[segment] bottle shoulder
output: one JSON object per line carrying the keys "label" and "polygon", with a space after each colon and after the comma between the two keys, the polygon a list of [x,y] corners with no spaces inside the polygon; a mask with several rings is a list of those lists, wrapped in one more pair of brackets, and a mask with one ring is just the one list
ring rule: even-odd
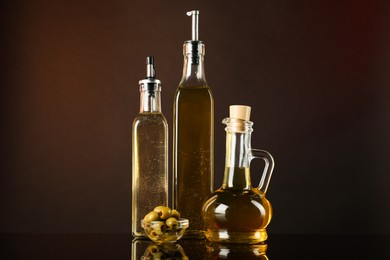
{"label": "bottle shoulder", "polygon": [[184,99],[190,98],[191,100],[202,99],[208,99],[212,101],[213,101],[214,98],[211,89],[208,85],[196,86],[189,86],[179,85],[177,89],[176,90],[175,95],[176,99],[181,98],[186,98]]}
{"label": "bottle shoulder", "polygon": [[139,113],[134,119],[133,122],[133,126],[144,125],[157,125],[155,124],[167,125],[167,121],[164,115],[160,112],[141,112],[143,113]]}
{"label": "bottle shoulder", "polygon": [[204,203],[204,208],[208,208],[213,205],[217,205],[221,204],[225,205],[229,207],[233,205],[252,205],[256,207],[263,205],[260,207],[271,208],[271,204],[261,192],[254,188],[248,190],[228,189],[224,189],[220,188],[222,189],[217,190],[211,194],[207,197]]}
{"label": "bottle shoulder", "polygon": [[227,197],[232,197],[241,196],[255,198],[260,198],[265,199],[265,197],[263,193],[259,190],[256,188],[245,189],[229,188],[220,188],[209,195],[209,198],[214,197],[220,197],[218,196]]}
{"label": "bottle shoulder", "polygon": [[185,84],[181,83],[180,85],[179,83],[177,90],[188,89],[194,89],[192,90],[199,89],[207,89],[211,91],[211,87],[206,83],[200,84],[187,84],[189,83]]}

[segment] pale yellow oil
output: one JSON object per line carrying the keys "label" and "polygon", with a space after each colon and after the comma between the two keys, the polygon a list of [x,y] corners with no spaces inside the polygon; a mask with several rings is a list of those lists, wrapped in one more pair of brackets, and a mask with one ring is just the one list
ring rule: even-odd
{"label": "pale yellow oil", "polygon": [[133,156],[132,197],[132,231],[135,236],[144,236],[145,234],[141,225],[141,221],[148,212],[152,211],[157,205],[167,205],[168,201],[168,151],[167,147],[168,139],[168,126],[165,117],[160,113],[154,113],[148,112],[139,114],[135,119],[133,123],[133,146],[132,148]]}
{"label": "pale yellow oil", "polygon": [[201,216],[202,205],[207,196],[210,195],[213,189],[213,179],[214,121],[214,107],[212,94],[208,86],[187,87],[179,86],[176,93],[174,108],[174,163],[173,207],[180,212],[182,217],[189,219],[189,227],[185,235],[202,236],[204,233],[205,225]]}
{"label": "pale yellow oil", "polygon": [[246,183],[250,185],[246,177],[250,176],[249,168],[225,168],[225,180],[228,173],[234,173],[234,177],[232,181],[235,187],[229,187],[225,186],[225,181],[223,187],[211,194],[205,203],[202,211],[203,217],[207,225],[206,236],[208,240],[216,242],[237,243],[255,244],[267,240],[266,228],[272,217],[272,208],[269,202],[257,188],[243,188],[246,178]]}

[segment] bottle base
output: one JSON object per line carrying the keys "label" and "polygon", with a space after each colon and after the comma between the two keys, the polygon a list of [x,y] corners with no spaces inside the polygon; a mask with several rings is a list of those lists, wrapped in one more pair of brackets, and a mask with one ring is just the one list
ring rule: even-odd
{"label": "bottle base", "polygon": [[251,244],[255,244],[263,242],[267,240],[268,236],[266,229],[259,229],[252,231],[248,232],[244,232],[230,231],[227,229],[214,229],[216,230],[207,229],[206,233],[205,234],[207,239],[212,242],[223,243],[230,243]]}
{"label": "bottle base", "polygon": [[255,244],[246,244],[220,243],[208,242],[206,244],[206,248],[209,255],[208,259],[226,259],[228,254],[229,257],[240,256],[241,259],[268,259],[266,254],[268,247],[267,243],[263,242]]}

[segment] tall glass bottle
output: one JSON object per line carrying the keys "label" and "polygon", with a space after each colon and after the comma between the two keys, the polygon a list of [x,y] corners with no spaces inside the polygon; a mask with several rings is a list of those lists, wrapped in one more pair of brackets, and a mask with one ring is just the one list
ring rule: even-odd
{"label": "tall glass bottle", "polygon": [[[274,167],[274,161],[272,157],[268,152],[251,148],[251,136],[253,123],[249,121],[250,111],[250,107],[246,106],[230,106],[230,117],[223,120],[226,125],[226,156],[224,177],[222,187],[210,195],[203,205],[202,212],[207,228],[206,235],[207,239],[213,242],[254,244],[265,241],[267,238],[266,228],[272,217],[272,208],[270,203],[265,197],[268,186]],[[259,187],[253,187],[251,182],[250,173],[250,161],[255,158],[262,158],[265,162],[265,167],[260,182]]]}
{"label": "tall glass bottle", "polygon": [[147,57],[147,78],[139,81],[140,87],[140,111],[133,123],[132,136],[132,232],[134,236],[146,236],[141,226],[141,219],[157,205],[167,205],[168,201],[168,124],[161,110],[161,99],[160,95],[161,89],[161,81],[155,78],[154,60],[153,57]]}
{"label": "tall glass bottle", "polygon": [[174,125],[173,134],[173,208],[177,209],[184,217],[189,219],[189,227],[185,235],[188,236],[200,237],[204,235],[205,225],[201,216],[201,209],[203,201],[213,191],[214,149],[214,103],[212,93],[206,81],[204,69],[204,61],[205,47],[203,43],[198,40],[198,19],[199,11],[191,11],[186,14],[192,17],[192,40],[185,42],[183,48],[184,62],[183,75],[176,92],[174,100],[174,112],[173,121]]}

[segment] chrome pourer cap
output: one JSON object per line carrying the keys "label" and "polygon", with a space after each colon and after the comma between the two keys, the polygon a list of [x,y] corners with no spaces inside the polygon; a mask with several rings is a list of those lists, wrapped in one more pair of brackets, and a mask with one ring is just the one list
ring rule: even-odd
{"label": "chrome pourer cap", "polygon": [[204,55],[205,53],[205,47],[203,43],[199,39],[199,10],[194,10],[187,12],[187,15],[192,17],[192,39],[185,42],[183,46],[183,53],[184,55],[191,54],[196,55],[200,54]]}
{"label": "chrome pourer cap", "polygon": [[156,76],[156,72],[154,64],[154,57],[149,55],[146,59],[146,72],[147,76],[146,78],[139,81],[140,87],[140,91],[146,91],[144,90],[154,91],[159,90],[160,92],[161,86],[161,81],[155,78]]}

